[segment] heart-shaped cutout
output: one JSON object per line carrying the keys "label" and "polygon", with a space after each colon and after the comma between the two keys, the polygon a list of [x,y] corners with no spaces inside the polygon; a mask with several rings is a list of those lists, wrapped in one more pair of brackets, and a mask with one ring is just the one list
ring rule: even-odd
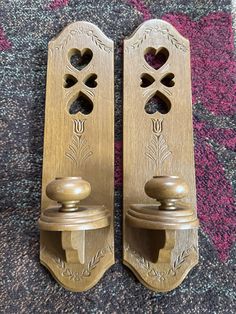
{"label": "heart-shaped cutout", "polygon": [[157,50],[156,48],[150,47],[146,49],[144,56],[145,60],[150,66],[156,70],[160,69],[166,62],[168,60],[169,54],[168,50],[166,48],[162,47]]}
{"label": "heart-shaped cutout", "polygon": [[145,106],[145,109],[146,113],[151,114],[158,112],[162,114],[166,114],[170,111],[171,107],[171,103],[167,97],[160,92],[158,90],[153,97],[149,99]]}
{"label": "heart-shaped cutout", "polygon": [[168,73],[168,74],[164,76],[161,80],[161,83],[166,86],[169,87],[173,87],[175,84],[174,80],[175,76],[173,73]]}
{"label": "heart-shaped cutout", "polygon": [[91,74],[84,80],[84,84],[89,87],[91,88],[95,88],[97,85],[97,80],[96,82],[97,76],[96,74]]}
{"label": "heart-shaped cutout", "polygon": [[152,76],[146,73],[145,73],[141,75],[141,79],[140,86],[144,88],[145,88],[151,85],[155,80]]}
{"label": "heart-shaped cutout", "polygon": [[90,99],[90,98],[85,95],[84,93],[80,92],[77,97],[70,105],[69,109],[69,113],[75,115],[73,114],[77,114],[79,112],[85,115],[87,115],[91,113],[93,109],[93,103]]}
{"label": "heart-shaped cutout", "polygon": [[72,49],[69,53],[69,58],[71,65],[75,68],[80,71],[89,64],[92,59],[93,55],[92,51],[88,48],[86,48],[82,50],[76,49]]}
{"label": "heart-shaped cutout", "polygon": [[75,85],[78,81],[73,75],[67,74],[64,76],[64,88],[69,88]]}

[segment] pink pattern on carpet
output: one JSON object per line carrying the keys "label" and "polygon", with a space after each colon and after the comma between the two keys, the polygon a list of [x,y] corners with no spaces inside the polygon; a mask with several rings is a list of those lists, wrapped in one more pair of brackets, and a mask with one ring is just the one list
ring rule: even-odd
{"label": "pink pattern on carpet", "polygon": [[210,127],[209,124],[205,122],[199,121],[195,121],[194,119],[194,130],[196,135],[197,133],[197,139],[200,141],[204,141],[207,139],[211,139],[215,142],[221,146],[223,146],[228,149],[234,151],[236,150],[236,134],[235,130],[232,129],[216,128],[213,127],[211,123]]}
{"label": "pink pattern on carpet", "polygon": [[[200,102],[208,111],[217,116],[233,115],[235,112],[235,103],[236,85],[234,81],[236,67],[233,55],[234,48],[233,43],[232,20],[230,14],[219,12],[210,14],[197,21],[191,21],[186,15],[180,14],[167,14],[162,18],[169,22],[184,36],[190,40],[191,50],[192,82],[193,102]],[[197,142],[195,148],[196,172],[198,204],[198,213],[203,229],[211,238],[221,261],[227,261],[231,247],[234,242],[235,227],[234,198],[233,191],[229,181],[226,179],[224,169],[217,158],[217,156],[208,142],[212,139],[217,144],[231,150],[235,150],[236,140],[236,133],[234,129],[214,128],[212,122],[208,123],[204,121],[194,121],[194,131],[197,136]]]}
{"label": "pink pattern on carpet", "polygon": [[235,229],[236,225],[233,193],[231,185],[225,177],[223,168],[217,159],[216,155],[209,144],[205,143],[205,145],[198,145],[195,150],[195,158],[197,166],[196,169],[196,175],[198,206],[198,216],[201,222],[201,225],[203,229],[211,238],[221,261],[226,261],[228,258],[230,249],[235,240]]}
{"label": "pink pattern on carpet", "polygon": [[191,48],[192,80],[193,102],[200,102],[211,112],[216,115],[232,115],[235,111],[235,106],[236,84],[233,83],[236,72],[235,61],[233,57],[234,46],[233,43],[232,20],[231,15],[223,12],[219,12],[210,14],[197,21],[193,21],[187,16],[183,14],[167,14],[163,16],[163,20],[170,22],[182,35],[190,40]]}
{"label": "pink pattern on carpet", "polygon": [[4,31],[2,27],[0,25],[0,51],[2,51],[10,49],[12,46],[11,42],[10,42],[6,36]]}
{"label": "pink pattern on carpet", "polygon": [[139,0],[128,0],[127,3],[128,3],[132,6],[139,12],[142,14],[144,20],[146,20],[151,19],[151,15],[148,8],[146,6],[143,1]]}
{"label": "pink pattern on carpet", "polygon": [[54,0],[50,2],[47,6],[48,9],[54,10],[65,7],[67,4],[68,6],[69,0]]}

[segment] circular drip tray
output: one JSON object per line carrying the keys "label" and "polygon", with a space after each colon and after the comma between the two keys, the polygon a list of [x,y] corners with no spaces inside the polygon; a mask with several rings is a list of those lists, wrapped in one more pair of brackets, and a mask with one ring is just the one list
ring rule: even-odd
{"label": "circular drip tray", "polygon": [[58,207],[49,208],[44,211],[41,215],[39,221],[39,226],[41,230],[54,231],[65,231],[86,230],[90,230],[103,228],[109,226],[110,222],[110,214],[108,210],[103,206],[79,206],[79,210],[72,212],[60,212]]}
{"label": "circular drip tray", "polygon": [[183,229],[189,229],[198,228],[199,223],[194,210],[189,206],[180,204],[182,205],[174,211],[166,210],[160,210],[157,205],[152,205],[132,204],[127,211],[126,216],[126,221],[133,227],[145,229],[159,230],[170,229],[176,229],[174,230]]}

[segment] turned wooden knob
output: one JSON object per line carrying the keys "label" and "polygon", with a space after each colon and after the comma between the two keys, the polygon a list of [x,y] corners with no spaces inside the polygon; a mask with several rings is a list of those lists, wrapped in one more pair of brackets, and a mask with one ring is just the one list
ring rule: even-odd
{"label": "turned wooden knob", "polygon": [[89,183],[80,177],[61,177],[57,178],[48,184],[46,188],[46,193],[49,198],[56,201],[62,205],[59,210],[63,212],[69,212],[78,210],[78,206],[80,201],[86,198],[90,195],[91,191],[91,187]]}
{"label": "turned wooden knob", "polygon": [[176,202],[183,198],[187,196],[189,189],[187,184],[184,180],[177,176],[155,176],[145,184],[145,191],[148,196],[155,199],[161,203],[160,209],[170,210],[174,210],[178,207],[177,206]]}

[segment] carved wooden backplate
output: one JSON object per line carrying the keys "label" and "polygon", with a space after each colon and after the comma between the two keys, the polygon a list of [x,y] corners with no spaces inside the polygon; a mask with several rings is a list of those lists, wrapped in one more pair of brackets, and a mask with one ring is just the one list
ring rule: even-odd
{"label": "carved wooden backplate", "polygon": [[56,203],[48,198],[45,193],[47,184],[56,177],[75,176],[80,176],[91,184],[92,194],[80,204],[103,205],[111,212],[111,222],[109,227],[96,230],[86,231],[85,240],[85,264],[67,264],[65,260],[65,253],[61,246],[61,232],[41,231],[41,245],[40,258],[42,263],[49,269],[52,274],[62,285],[71,290],[78,291],[86,290],[93,286],[101,277],[106,270],[114,263],[113,242],[113,201],[114,179],[114,135],[113,131],[114,125],[114,86],[113,41],[109,39],[93,24],[86,22],[76,22],[68,26],[54,39],[49,42],[45,119],[44,150],[42,187],[42,211]]}
{"label": "carved wooden backplate", "polygon": [[197,233],[196,229],[184,230],[177,230],[175,234],[176,243],[172,251],[172,257],[170,263],[157,262],[159,253],[165,244],[165,231],[139,229],[129,226],[125,219],[126,213],[130,204],[151,204],[156,203],[144,193],[144,184],[155,175],[179,176],[187,182],[190,190],[189,195],[184,201],[189,202],[196,209],[195,175],[194,164],[191,93],[190,52],[189,41],[178,33],[170,24],[161,20],[150,20],[143,23],[129,38],[124,41],[124,153],[123,157],[124,167],[124,209],[123,213],[124,221],[124,263],[131,269],[144,285],[155,291],[167,291],[173,289],[180,284],[188,272],[198,262]]}

